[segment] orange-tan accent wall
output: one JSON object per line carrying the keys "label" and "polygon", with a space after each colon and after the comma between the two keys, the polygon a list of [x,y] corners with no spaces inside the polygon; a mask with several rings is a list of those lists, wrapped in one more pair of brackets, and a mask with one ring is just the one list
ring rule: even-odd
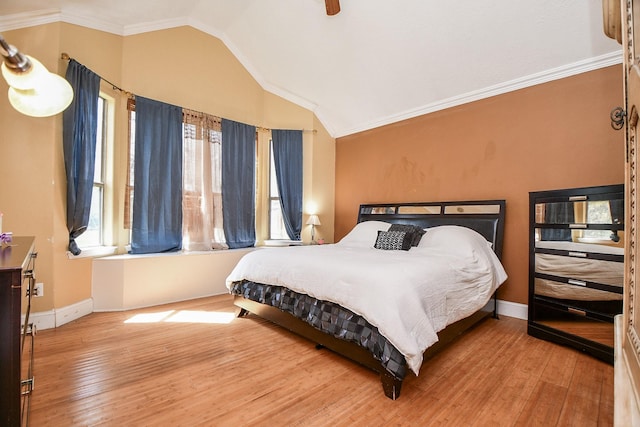
{"label": "orange-tan accent wall", "polygon": [[358,204],[370,202],[401,202],[447,200],[507,199],[503,263],[509,277],[497,295],[501,299],[526,305],[528,297],[528,192],[533,191],[624,183],[624,132],[611,129],[609,114],[613,108],[622,104],[622,72],[620,64],[501,95],[336,139],[336,162],[335,237],[336,241],[345,235],[355,223]]}

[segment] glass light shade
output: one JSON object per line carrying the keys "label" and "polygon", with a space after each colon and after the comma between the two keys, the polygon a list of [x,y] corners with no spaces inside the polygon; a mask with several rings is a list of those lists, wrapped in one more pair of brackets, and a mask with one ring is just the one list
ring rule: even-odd
{"label": "glass light shade", "polygon": [[8,96],[11,105],[18,111],[26,115],[37,117],[45,117],[58,114],[68,107],[73,99],[73,91],[69,83],[62,77],[50,72],[37,60],[27,55],[33,67],[24,72],[15,72],[11,70],[2,62],[1,68],[2,74],[9,85]]}

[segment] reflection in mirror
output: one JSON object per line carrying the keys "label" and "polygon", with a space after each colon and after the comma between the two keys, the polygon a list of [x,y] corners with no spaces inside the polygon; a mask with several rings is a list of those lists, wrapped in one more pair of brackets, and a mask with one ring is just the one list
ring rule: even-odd
{"label": "reflection in mirror", "polygon": [[371,213],[376,214],[392,214],[394,213],[394,209],[390,207],[373,207]]}
{"label": "reflection in mirror", "polygon": [[445,207],[445,214],[498,214],[500,211],[500,205],[452,205]]}
{"label": "reflection in mirror", "polygon": [[440,214],[441,210],[441,206],[399,206],[398,211],[399,214]]}
{"label": "reflection in mirror", "polygon": [[396,210],[392,207],[379,206],[375,206],[373,207],[362,207],[361,209],[361,213],[364,214],[394,214]]}
{"label": "reflection in mirror", "polygon": [[[540,203],[535,205],[536,223],[545,224],[568,224],[575,223],[574,202],[555,202],[551,203]],[[576,204],[583,203],[585,202],[576,202]]]}
{"label": "reflection in mirror", "polygon": [[[623,232],[612,231],[606,230],[606,237],[602,238],[591,238],[582,236],[585,230],[578,230],[535,228],[535,244],[536,248],[543,248],[576,251],[596,251],[593,244],[603,246],[597,252],[603,253],[620,254],[624,253],[624,236]],[[605,231],[603,230],[592,230],[595,231]],[[611,249],[604,248],[609,246]]]}
{"label": "reflection in mirror", "polygon": [[620,225],[624,223],[624,206],[622,198],[611,200],[587,200],[563,202],[540,203],[535,205],[535,221],[539,224],[558,224],[569,225],[569,229],[542,228],[536,230],[536,240],[559,241],[570,241],[586,243],[607,244],[617,244],[622,247],[621,236],[617,230],[607,229],[597,229],[588,226],[605,224]]}
{"label": "reflection in mirror", "polygon": [[579,310],[573,310],[576,312],[569,312],[562,318],[542,319],[536,321],[539,323],[555,329],[561,328],[565,332],[611,347],[614,345],[614,333],[610,323],[587,318]]}
{"label": "reflection in mirror", "polygon": [[624,221],[624,206],[622,198],[612,200],[603,200],[567,202],[560,202],[540,203],[535,205],[535,222],[541,224],[622,224]]}

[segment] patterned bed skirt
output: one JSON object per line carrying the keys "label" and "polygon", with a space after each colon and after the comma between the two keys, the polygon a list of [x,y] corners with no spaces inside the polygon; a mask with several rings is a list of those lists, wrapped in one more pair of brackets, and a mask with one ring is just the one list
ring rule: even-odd
{"label": "patterned bed skirt", "polygon": [[298,293],[284,287],[260,284],[248,281],[233,282],[230,290],[231,294],[240,296],[264,304],[272,306],[291,314],[297,318],[302,320],[319,330],[340,339],[354,343],[368,350],[376,360],[380,361],[383,367],[397,379],[402,380],[406,374],[406,360],[402,354],[364,318],[334,303],[318,300],[307,295]]}

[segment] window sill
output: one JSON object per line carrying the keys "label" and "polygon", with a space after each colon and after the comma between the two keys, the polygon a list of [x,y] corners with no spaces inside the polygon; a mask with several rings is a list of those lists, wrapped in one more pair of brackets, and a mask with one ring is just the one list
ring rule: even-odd
{"label": "window sill", "polygon": [[300,246],[304,243],[301,241],[285,239],[267,239],[269,240],[265,240],[263,246],[272,247],[297,246]]}
{"label": "window sill", "polygon": [[117,246],[101,246],[99,247],[94,247],[81,250],[83,251],[78,255],[73,255],[71,252],[67,251],[67,255],[68,259],[73,259],[88,258],[108,256],[116,254]]}

